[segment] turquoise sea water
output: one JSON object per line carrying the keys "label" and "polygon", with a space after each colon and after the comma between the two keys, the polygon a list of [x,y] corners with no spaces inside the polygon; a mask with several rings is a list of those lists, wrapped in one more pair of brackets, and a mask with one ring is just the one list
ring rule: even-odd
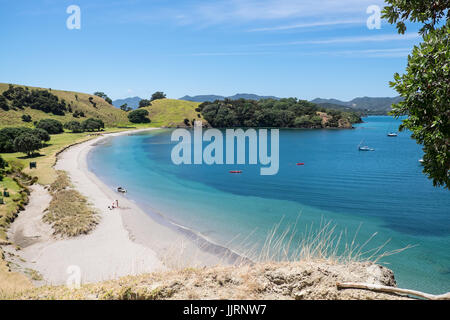
{"label": "turquoise sea water", "polygon": [[[402,132],[395,138],[386,137],[388,132],[396,129],[401,122],[390,117],[368,117],[353,130],[280,130],[280,170],[276,176],[260,176],[260,165],[174,165],[171,160],[171,151],[175,144],[170,141],[171,130],[167,129],[109,139],[90,152],[88,159],[89,168],[112,188],[121,185],[128,189],[127,197],[136,202],[148,213],[158,212],[168,219],[198,232],[217,243],[239,249],[240,239],[257,246],[262,244],[269,230],[283,218],[282,227],[292,226],[298,218],[299,237],[306,225],[318,225],[322,219],[332,220],[339,230],[346,230],[350,242],[358,228],[357,241],[363,243],[376,232],[376,237],[369,243],[368,248],[375,247],[389,240],[384,250],[395,250],[411,244],[415,247],[381,260],[394,271],[399,286],[436,293],[450,292],[450,192],[436,187],[421,173],[422,169],[418,161],[422,156],[421,147],[412,140],[408,132]],[[358,152],[357,147],[363,138],[367,145],[374,148],[375,152]],[[229,174],[228,170],[242,170],[243,174]],[[304,162],[306,166],[296,166],[296,162]]]}

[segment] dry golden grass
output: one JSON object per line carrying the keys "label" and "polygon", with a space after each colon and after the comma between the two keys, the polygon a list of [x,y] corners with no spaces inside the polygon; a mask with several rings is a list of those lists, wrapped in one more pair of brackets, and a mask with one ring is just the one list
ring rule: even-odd
{"label": "dry golden grass", "polygon": [[57,177],[54,182],[50,185],[50,191],[53,198],[43,218],[44,222],[51,224],[55,234],[65,237],[73,237],[82,234],[86,234],[95,228],[99,221],[99,218],[95,209],[87,202],[86,198],[77,191],[70,188],[71,182],[65,171],[57,171]]}
{"label": "dry golden grass", "polygon": [[60,170],[56,170],[57,176],[55,180],[49,187],[49,192],[54,193],[54,192],[63,190],[72,186],[71,185],[70,179],[65,171]]}
{"label": "dry golden grass", "polygon": [[85,299],[118,300],[216,299],[274,299],[278,300],[293,299],[406,299],[395,295],[371,292],[360,290],[338,290],[336,286],[337,281],[343,282],[352,280],[364,282],[372,280],[377,283],[390,286],[395,286],[393,274],[389,269],[368,263],[353,263],[346,265],[339,265],[313,261],[306,262],[259,263],[249,266],[221,266],[205,268],[192,268],[125,277],[119,279],[83,285],[78,289],[70,289],[64,286],[52,287],[42,287],[5,297],[11,299]]}
{"label": "dry golden grass", "polygon": [[390,240],[389,240],[378,246],[372,246],[371,241],[376,237],[377,233],[373,234],[361,244],[356,240],[361,226],[356,230],[349,242],[347,239],[347,235],[346,231],[336,232],[337,225],[323,219],[317,227],[312,224],[306,226],[303,232],[299,233],[298,222],[298,218],[295,223],[281,230],[282,220],[271,229],[268,233],[262,247],[256,245],[250,246],[248,244],[242,245],[242,255],[256,262],[285,262],[308,261],[327,261],[328,263],[345,264],[356,262],[362,262],[377,263],[384,258],[394,254],[397,254],[414,246],[408,245],[403,248],[387,251],[385,249]]}

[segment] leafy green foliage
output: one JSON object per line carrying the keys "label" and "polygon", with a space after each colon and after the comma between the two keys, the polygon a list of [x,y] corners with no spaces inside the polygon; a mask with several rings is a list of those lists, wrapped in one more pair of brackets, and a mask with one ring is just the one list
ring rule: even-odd
{"label": "leafy green foliage", "polygon": [[77,118],[81,117],[85,117],[85,115],[83,111],[79,111],[77,110],[75,111],[74,111],[72,115],[73,115],[73,117]]}
{"label": "leafy green foliage", "polygon": [[10,108],[8,104],[7,100],[2,94],[0,97],[0,108],[6,111],[8,111]]}
{"label": "leafy green foliage", "polygon": [[29,115],[24,114],[23,116],[22,114],[22,118],[21,116],[23,122],[30,122],[32,121],[32,117]]}
{"label": "leafy green foliage", "polygon": [[16,152],[21,152],[25,153],[29,156],[30,156],[42,147],[42,143],[38,137],[32,134],[28,133],[23,133],[14,139],[14,148]]}
{"label": "leafy green foliage", "polygon": [[0,154],[0,169],[5,169],[7,165],[7,163],[1,156]]}
{"label": "leafy green foliage", "polygon": [[[406,29],[405,22],[408,21],[424,23],[420,33],[424,34],[423,41],[419,46],[415,46],[411,54],[408,58],[406,73],[400,76],[397,72],[394,76],[394,81],[390,83],[405,100],[393,105],[392,115],[399,116],[405,114],[409,116],[402,124],[399,130],[408,129],[412,132],[412,136],[418,143],[422,144],[424,153],[423,172],[432,180],[435,186],[445,186],[448,190],[450,186],[450,125],[449,121],[450,115],[449,105],[450,101],[450,5],[450,0],[444,0],[434,1],[430,0],[412,1],[386,0],[390,4],[384,8],[383,16],[393,23],[397,23],[398,33],[404,33]],[[436,28],[442,21],[446,17],[445,23],[441,27]]]}
{"label": "leafy green foliage", "polygon": [[154,93],[153,93],[151,97],[151,100],[149,101],[152,101],[160,99],[165,99],[166,97],[166,96],[163,92],[159,91],[158,91]]}
{"label": "leafy green foliage", "polygon": [[50,141],[50,137],[47,131],[40,129],[35,129],[24,127],[8,127],[0,130],[0,152],[5,153],[10,153],[19,151],[15,149],[14,142],[15,138],[21,135],[26,134],[35,136],[41,142],[46,142]]}
{"label": "leafy green foliage", "polygon": [[122,105],[121,104],[120,109],[126,112],[128,112],[132,110],[133,110],[130,106],[129,108],[127,103],[126,103]]}
{"label": "leafy green foliage", "polygon": [[151,106],[152,105],[150,100],[144,99],[142,99],[139,103],[139,108],[143,108],[149,106]]}
{"label": "leafy green foliage", "polygon": [[412,136],[418,143],[422,144],[425,154],[423,158],[424,172],[432,179],[435,186],[445,186],[450,189],[449,171],[450,167],[450,124],[449,120],[450,116],[450,32],[450,21],[443,28],[432,31],[424,37],[424,42],[414,48],[409,58],[406,73],[401,76],[395,73],[394,80],[391,84],[405,99],[405,100],[393,106],[392,114],[398,116],[407,114],[408,118],[401,124],[401,129],[405,128],[412,131]]}
{"label": "leafy green foliage", "polygon": [[[322,128],[322,119],[318,114],[322,109],[310,102],[293,98],[279,100],[267,99],[257,101],[244,99],[234,100],[225,99],[224,101],[207,102],[200,104],[196,111],[201,112],[204,118],[214,127],[277,127],[286,128],[290,127],[295,128]],[[332,119],[324,126],[329,127],[339,127],[339,119],[344,119],[352,123],[360,121],[359,115],[333,110],[327,110],[331,113]]]}
{"label": "leafy green foliage", "polygon": [[82,129],[85,131],[99,131],[105,127],[104,122],[100,119],[92,118],[90,118],[82,122]]}
{"label": "leafy green foliage", "polygon": [[70,121],[64,124],[64,128],[68,130],[72,131],[72,133],[79,133],[84,132],[84,130],[82,125],[80,122],[73,120],[74,121]]}
{"label": "leafy green foliage", "polygon": [[149,123],[151,122],[149,118],[148,117],[149,113],[147,110],[143,109],[138,109],[133,111],[128,114],[129,121],[133,123]]}
{"label": "leafy green foliage", "polygon": [[64,132],[62,123],[60,121],[52,119],[42,119],[44,120],[40,120],[36,125],[36,128],[44,129],[46,131],[50,134],[58,134]]}
{"label": "leafy green foliage", "polygon": [[104,99],[108,104],[112,105],[112,99],[111,99],[103,92],[96,92],[93,94],[99,97]]}
{"label": "leafy green foliage", "polygon": [[40,139],[41,141],[46,142],[50,141],[51,138],[49,134],[46,130],[38,128],[34,129],[31,129],[33,130],[29,132],[34,135]]}
{"label": "leafy green foliage", "polygon": [[450,0],[418,0],[414,1],[396,0],[386,0],[387,5],[383,10],[382,18],[387,19],[389,23],[396,24],[399,33],[404,34],[406,30],[406,26],[405,22],[409,21],[417,23],[422,23],[424,24],[420,31],[423,34],[428,32],[434,30],[436,25],[440,23],[445,16],[448,21],[450,14],[449,10],[450,6]]}
{"label": "leafy green foliage", "polygon": [[[63,100],[60,102],[57,96],[53,95],[52,93],[47,90],[28,90],[28,88],[16,87],[10,84],[8,89],[2,93],[3,97],[11,102],[11,106],[9,108],[14,110],[21,109],[28,107],[35,109],[40,110],[47,113],[52,113],[56,115],[65,115],[67,108],[65,101]],[[0,100],[0,107],[2,104]],[[3,106],[2,108],[6,110]]]}

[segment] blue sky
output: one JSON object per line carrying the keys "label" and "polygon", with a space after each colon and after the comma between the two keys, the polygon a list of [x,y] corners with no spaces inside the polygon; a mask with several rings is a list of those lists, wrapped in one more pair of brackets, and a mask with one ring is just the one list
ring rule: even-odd
{"label": "blue sky", "polygon": [[[388,84],[394,72],[404,72],[408,53],[421,39],[417,32],[418,26],[409,26],[406,35],[398,35],[394,27],[382,20],[380,29],[369,30],[365,22],[370,15],[366,11],[369,5],[383,6],[383,1],[373,0],[179,0],[88,0],[48,0],[12,1],[0,0],[1,49],[0,54],[0,82],[15,83],[58,89],[86,92],[103,91],[114,99],[137,95],[146,99],[156,90],[167,92],[168,97],[178,98],[184,95],[252,93],[285,97],[296,97],[309,100],[318,97],[348,100],[358,96],[396,96]],[[67,15],[66,10],[69,5],[78,5],[81,10],[81,30],[69,30],[66,26]]]}

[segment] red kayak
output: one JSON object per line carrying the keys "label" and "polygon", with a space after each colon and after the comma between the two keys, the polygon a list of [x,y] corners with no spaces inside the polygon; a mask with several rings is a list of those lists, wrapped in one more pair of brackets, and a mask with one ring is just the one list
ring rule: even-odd
{"label": "red kayak", "polygon": [[233,171],[229,171],[229,173],[242,173],[242,171],[234,170]]}
{"label": "red kayak", "polygon": [[303,163],[297,163],[297,166],[306,165]]}

